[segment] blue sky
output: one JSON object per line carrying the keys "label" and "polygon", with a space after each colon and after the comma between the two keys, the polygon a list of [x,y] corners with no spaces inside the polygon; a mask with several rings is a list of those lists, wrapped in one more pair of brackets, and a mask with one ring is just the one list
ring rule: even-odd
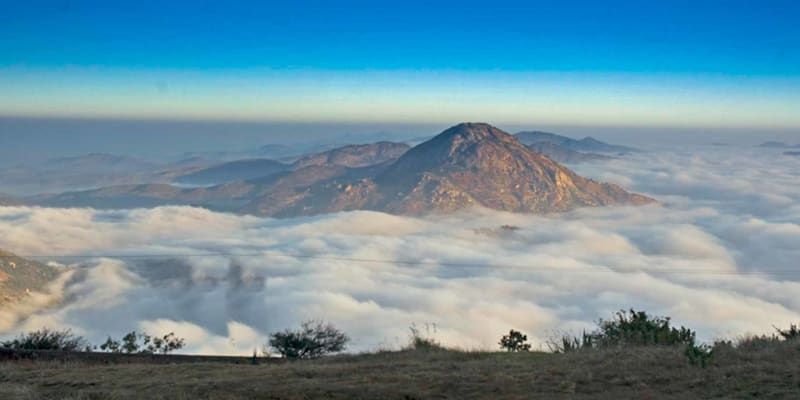
{"label": "blue sky", "polygon": [[464,120],[577,125],[645,125],[668,126],[800,127],[800,23],[800,5],[792,1],[677,1],[662,1],[397,2],[85,1],[3,1],[0,21],[0,111],[3,115],[339,122],[439,122]]}

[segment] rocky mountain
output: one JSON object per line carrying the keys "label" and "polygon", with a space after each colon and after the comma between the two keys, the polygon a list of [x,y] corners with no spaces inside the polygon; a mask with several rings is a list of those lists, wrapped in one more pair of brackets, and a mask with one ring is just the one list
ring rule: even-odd
{"label": "rocky mountain", "polygon": [[[400,214],[420,214],[428,212],[448,212],[471,206],[480,206],[507,211],[540,213],[564,211],[578,207],[626,204],[646,204],[655,201],[644,196],[629,193],[615,185],[600,183],[581,177],[539,153],[530,150],[513,136],[490,125],[481,123],[464,123],[455,126],[406,152],[394,163],[363,176],[342,175],[334,179],[316,183],[288,199],[272,199],[265,209],[257,199],[249,210],[258,214],[285,216],[296,215],[309,215],[346,210],[367,209]],[[282,204],[281,209],[276,209],[276,204]]]}
{"label": "rocky mountain", "polygon": [[519,141],[528,146],[548,142],[569,150],[581,152],[618,153],[624,153],[637,152],[641,150],[630,147],[606,143],[590,137],[586,137],[579,140],[552,133],[539,131],[525,131],[514,134]]}
{"label": "rocky mountain", "polygon": [[349,145],[326,151],[301,157],[292,164],[296,168],[300,168],[315,165],[336,165],[354,168],[364,167],[391,161],[396,159],[410,149],[409,145],[403,143],[385,142],[386,141],[369,144]]}
{"label": "rocky mountain", "polygon": [[18,301],[34,291],[39,291],[46,285],[57,277],[58,272],[55,268],[36,262],[24,259],[6,251],[0,250],[0,309],[6,304]]}
{"label": "rocky mountain", "polygon": [[247,159],[221,163],[205,168],[200,169],[176,178],[175,182],[182,184],[195,185],[212,185],[245,180],[253,179],[288,170],[291,168],[289,165],[269,159]]}
{"label": "rocky mountain", "polygon": [[586,153],[575,151],[550,142],[539,142],[526,146],[532,150],[544,154],[549,158],[559,163],[571,164],[589,161],[609,160],[614,158],[602,154]]}
{"label": "rocky mountain", "polygon": [[[101,208],[146,207],[163,204],[189,204],[224,210],[270,216],[285,217],[361,209],[382,211],[398,214],[420,214],[428,212],[450,212],[464,207],[479,206],[508,211],[542,213],[570,210],[576,207],[652,203],[652,199],[628,192],[615,185],[596,182],[579,176],[572,171],[524,145],[513,136],[490,125],[479,123],[463,123],[455,126],[403,153],[397,160],[356,168],[328,163],[316,163],[255,178],[205,188],[181,188],[166,184],[130,185],[68,193],[36,199],[37,204],[56,206],[88,206]],[[358,165],[366,159],[377,160],[373,155],[386,153],[368,151],[369,157],[342,158],[353,165]],[[326,154],[324,160],[339,159]]]}

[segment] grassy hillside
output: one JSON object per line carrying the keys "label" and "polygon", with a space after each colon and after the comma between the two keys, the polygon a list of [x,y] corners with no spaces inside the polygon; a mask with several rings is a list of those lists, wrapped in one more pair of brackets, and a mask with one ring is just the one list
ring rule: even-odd
{"label": "grassy hillside", "polygon": [[705,369],[689,365],[682,349],[674,347],[655,347],[621,350],[597,350],[563,354],[541,353],[466,353],[440,350],[391,352],[375,354],[331,357],[315,360],[253,365],[211,363],[166,365],[142,364],[99,365],[82,363],[34,362],[0,363],[0,399],[311,399],[608,399],[631,398],[637,399],[752,398],[800,399],[800,341],[786,341],[718,352]]}

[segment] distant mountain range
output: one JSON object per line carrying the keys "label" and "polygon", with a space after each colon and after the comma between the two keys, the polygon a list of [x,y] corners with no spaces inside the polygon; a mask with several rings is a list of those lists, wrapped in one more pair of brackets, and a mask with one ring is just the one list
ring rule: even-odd
{"label": "distant mountain range", "polygon": [[99,168],[104,171],[117,170],[128,172],[135,170],[142,171],[149,170],[155,167],[157,163],[150,162],[131,157],[101,153],[90,153],[82,156],[56,158],[46,161],[43,166],[44,168],[64,170],[96,170]]}
{"label": "distant mountain range", "polygon": [[285,171],[290,169],[290,166],[270,159],[247,159],[221,163],[204,168],[182,175],[176,177],[175,182],[183,184],[196,185],[210,185],[252,179],[271,174]]}
{"label": "distant mountain range", "polygon": [[523,131],[515,134],[516,138],[524,144],[529,146],[544,143],[548,143],[564,149],[580,152],[586,152],[609,153],[622,154],[634,152],[639,152],[640,150],[635,148],[624,146],[611,144],[600,141],[591,137],[586,137],[579,140],[552,133],[539,131]]}
{"label": "distant mountain range", "polygon": [[795,145],[791,145],[783,142],[775,141],[768,141],[760,144],[758,147],[767,148],[800,148],[800,144]]}
{"label": "distant mountain range", "polygon": [[[368,145],[349,146],[298,159],[291,167],[278,163],[266,163],[261,177],[252,178],[251,172],[236,181],[210,187],[181,188],[166,184],[126,185],[36,198],[31,200],[39,204],[54,206],[87,206],[101,208],[147,207],[170,204],[191,204],[222,210],[270,216],[285,217],[361,209],[382,211],[399,214],[420,214],[428,212],[447,212],[470,206],[481,206],[506,211],[539,213],[570,210],[577,207],[625,204],[646,204],[655,201],[644,196],[629,193],[616,185],[600,183],[583,178],[539,152],[531,150],[513,136],[490,125],[479,123],[463,123],[446,130],[437,136],[410,149],[405,145],[385,142]],[[238,174],[237,164],[226,163],[192,173],[196,174]],[[619,149],[626,148],[583,139],[584,146]]]}
{"label": "distant mountain range", "polygon": [[27,195],[31,193],[40,193],[44,190],[51,191],[60,191],[85,187],[93,187],[150,181],[154,178],[152,172],[168,166],[131,157],[100,153],[91,153],[85,155],[73,157],[64,157],[16,165],[0,169],[0,185],[3,191],[16,195]]}
{"label": "distant mountain range", "polygon": [[357,168],[395,160],[410,148],[408,144],[388,142],[379,142],[371,144],[348,145],[330,150],[303,156],[292,163],[288,164],[269,159],[253,159],[239,160],[221,163],[195,170],[189,170],[186,174],[174,176],[174,182],[189,185],[211,185],[250,180],[310,166],[329,165]]}
{"label": "distant mountain range", "polygon": [[313,165],[336,165],[354,168],[364,167],[394,160],[398,158],[411,148],[408,144],[402,143],[386,142],[381,142],[370,144],[348,145],[327,151],[302,157],[293,163],[294,168],[301,168]]}
{"label": "distant mountain range", "polygon": [[557,144],[550,142],[538,142],[528,145],[527,147],[532,150],[543,154],[554,161],[566,164],[573,164],[591,161],[597,161],[614,159],[612,157],[607,155],[594,153],[587,153],[575,151]]}
{"label": "distant mountain range", "polygon": [[787,151],[783,154],[790,156],[800,156],[800,151]]}
{"label": "distant mountain range", "polygon": [[12,253],[6,251],[0,250],[0,309],[7,304],[19,301],[33,291],[40,291],[47,284],[57,277],[58,271],[54,268],[50,266],[18,257]]}

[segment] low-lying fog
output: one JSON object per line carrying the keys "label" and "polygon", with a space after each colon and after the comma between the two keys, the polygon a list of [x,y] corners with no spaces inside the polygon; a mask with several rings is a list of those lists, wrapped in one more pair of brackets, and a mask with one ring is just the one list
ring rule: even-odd
{"label": "low-lying fog", "polygon": [[[577,333],[618,309],[631,307],[673,317],[674,321],[699,330],[702,340],[770,331],[772,326],[800,322],[800,159],[767,149],[699,146],[691,149],[653,151],[575,167],[579,173],[655,197],[663,203],[660,207],[583,209],[560,215],[534,216],[473,209],[449,216],[414,218],[370,212],[350,212],[316,217],[279,220],[218,213],[190,207],[167,207],[149,210],[96,211],[88,209],[0,208],[0,247],[24,256],[47,256],[36,260],[58,262],[69,272],[47,294],[30,298],[31,302],[0,314],[0,331],[6,336],[45,326],[70,328],[96,342],[136,329],[161,334],[172,331],[186,339],[188,352],[248,355],[264,344],[269,333],[314,317],[328,320],[351,335],[353,351],[404,346],[409,325],[436,324],[436,338],[450,346],[493,350],[500,336],[512,328],[527,332],[536,346],[564,331]],[[33,303],[58,299],[57,306],[33,312]],[[59,256],[95,254],[103,257],[78,260]]]}

